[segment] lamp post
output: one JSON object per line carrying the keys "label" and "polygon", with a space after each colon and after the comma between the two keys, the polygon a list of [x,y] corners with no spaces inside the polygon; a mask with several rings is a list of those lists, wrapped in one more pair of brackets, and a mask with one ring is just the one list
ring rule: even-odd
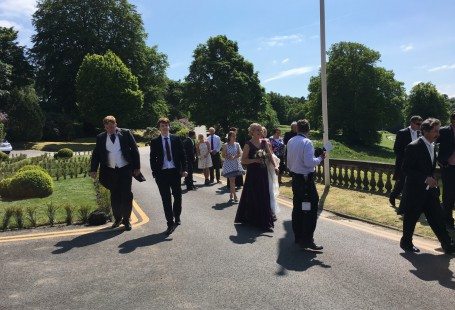
{"label": "lamp post", "polygon": [[[328,122],[327,99],[327,91],[326,68],[326,57],[325,34],[325,5],[324,0],[320,0],[320,34],[321,56],[321,84],[322,106],[323,130],[323,140],[324,146],[328,141]],[[330,185],[330,177],[329,158],[327,153],[327,157],[324,161],[324,176],[326,190]]]}

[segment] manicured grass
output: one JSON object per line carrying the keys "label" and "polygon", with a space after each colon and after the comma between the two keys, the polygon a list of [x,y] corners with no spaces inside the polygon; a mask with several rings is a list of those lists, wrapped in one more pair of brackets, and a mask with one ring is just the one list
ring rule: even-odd
{"label": "manicured grass", "polygon": [[[402,231],[402,217],[397,215],[394,208],[391,207],[387,197],[368,193],[339,188],[331,186],[324,205],[324,210],[331,211],[377,223],[393,227]],[[436,238],[426,221],[421,219],[416,228],[416,233],[427,237]],[[280,187],[280,194],[288,198],[292,198],[292,190],[290,186],[290,178],[283,176],[284,185]],[[321,196],[324,189],[323,185],[317,184],[318,193]],[[399,204],[399,200],[397,200],[397,205]]]}
{"label": "manicured grass", "polygon": [[[25,208],[34,206],[38,207],[37,218],[37,225],[47,225],[49,221],[46,213],[48,204],[52,203],[54,206],[58,207],[56,214],[56,223],[65,223],[65,214],[64,205],[70,205],[74,207],[87,206],[92,210],[96,209],[97,205],[96,200],[96,195],[92,179],[87,177],[88,178],[78,178],[54,181],[54,191],[51,196],[43,198],[38,198],[10,201],[6,201],[0,200],[0,222],[2,222],[6,207],[21,207],[24,211],[24,221],[27,228],[29,226],[29,222],[25,218]],[[77,207],[74,212],[74,222],[78,221]],[[15,221],[13,217],[10,223],[10,227],[15,227]]]}

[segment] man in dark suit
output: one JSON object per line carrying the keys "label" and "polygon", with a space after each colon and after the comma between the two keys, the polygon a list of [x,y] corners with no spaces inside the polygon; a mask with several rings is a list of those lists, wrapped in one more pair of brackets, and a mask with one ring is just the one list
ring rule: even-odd
{"label": "man in dark suit", "polygon": [[[422,122],[422,118],[417,115],[411,117],[410,122],[410,126],[400,130],[397,132],[394,145],[394,152],[396,156],[395,167],[393,178],[395,181],[394,187],[390,195],[389,200],[390,204],[394,207],[396,206],[395,203],[396,198],[400,195],[403,189],[404,183],[404,179],[402,171],[402,165],[405,149],[408,144],[420,137],[420,126]],[[398,214],[402,214],[402,210],[398,209],[397,212]]]}
{"label": "man in dark suit", "polygon": [[[167,226],[166,235],[170,235],[181,222],[180,217],[182,209],[181,177],[187,177],[187,162],[185,153],[181,139],[174,135],[170,135],[170,123],[168,118],[159,118],[157,126],[161,134],[150,142],[150,163],[153,175],[155,179],[159,189],[167,222]],[[171,189],[174,200],[172,205]]]}
{"label": "man in dark suit", "polygon": [[285,133],[283,140],[284,144],[287,145],[288,141],[292,138],[297,135],[297,121],[296,123],[295,121],[291,123],[291,129],[290,131]]}
{"label": "man in dark suit", "polygon": [[439,135],[440,121],[433,118],[429,118],[424,121],[421,126],[423,136],[407,145],[403,161],[403,173],[406,178],[400,207],[402,207],[404,212],[403,225],[403,235],[400,242],[400,247],[407,252],[419,252],[419,249],[413,245],[412,241],[415,225],[423,212],[430,226],[440,242],[444,251],[449,254],[455,252],[455,247],[446,229],[444,224],[442,211],[440,207],[438,183],[434,176],[436,164],[436,153],[434,149],[434,143]]}
{"label": "man in dark suit", "polygon": [[136,177],[140,175],[140,158],[138,148],[133,136],[129,130],[125,129],[121,129],[117,127],[116,119],[112,116],[107,116],[102,120],[106,131],[97,136],[95,149],[92,153],[90,174],[92,178],[96,178],[98,167],[100,167],[99,181],[105,187],[110,190],[111,198],[111,203],[114,220],[112,228],[117,228],[122,222],[127,230],[131,230],[130,217],[132,210],[132,203],[133,195],[131,191],[132,179],[133,173]]}
{"label": "man in dark suit", "polygon": [[187,190],[196,190],[196,187],[194,186],[193,173],[193,168],[195,160],[196,151],[195,142],[194,140],[196,135],[194,131],[188,131],[188,136],[183,142],[184,147],[187,160],[187,164],[188,168],[187,170],[188,174],[185,178],[185,184],[187,188]]}
{"label": "man in dark suit", "polygon": [[455,110],[451,114],[451,125],[444,127],[440,129],[440,135],[437,141],[439,143],[438,162],[441,168],[441,172],[443,188],[443,194],[442,192],[445,222],[448,230],[455,230],[454,223],[453,211],[455,203]]}

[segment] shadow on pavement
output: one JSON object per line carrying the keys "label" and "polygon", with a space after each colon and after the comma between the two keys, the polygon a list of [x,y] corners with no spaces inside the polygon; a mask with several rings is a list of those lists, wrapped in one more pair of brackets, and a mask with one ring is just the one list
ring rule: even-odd
{"label": "shadow on pavement", "polygon": [[285,221],[283,225],[287,234],[279,241],[278,248],[278,253],[277,264],[280,265],[279,269],[276,273],[277,276],[285,276],[289,270],[294,271],[298,271],[302,272],[312,267],[317,266],[324,268],[331,268],[331,266],[324,263],[317,258],[317,254],[321,254],[324,252],[316,252],[302,249],[298,245],[294,243],[294,238],[291,221]]}
{"label": "shadow on pavement", "polygon": [[60,254],[65,253],[75,248],[79,248],[99,243],[107,240],[117,236],[123,233],[125,231],[122,229],[116,229],[114,230],[110,228],[104,228],[97,231],[90,233],[78,236],[72,240],[66,241],[61,241],[56,244],[55,243],[55,247],[61,247],[53,251],[52,254]]}
{"label": "shadow on pavement", "polygon": [[229,202],[219,203],[218,203],[211,207],[214,208],[212,209],[218,210],[220,211],[225,209],[236,204],[236,203],[228,201]]}
{"label": "shadow on pavement", "polygon": [[437,281],[440,285],[453,290],[455,289],[455,280],[453,272],[449,269],[450,267],[450,261],[453,257],[447,255],[441,254],[437,255],[426,253],[419,254],[409,253],[400,253],[400,255],[412,263],[416,270],[410,270],[410,272],[420,279],[424,281]]}
{"label": "shadow on pavement", "polygon": [[124,254],[130,253],[136,250],[137,248],[142,247],[150,246],[166,241],[170,241],[173,239],[166,239],[167,237],[166,235],[162,233],[157,233],[159,234],[154,234],[127,241],[119,245],[119,253]]}
{"label": "shadow on pavement", "polygon": [[229,238],[233,243],[240,244],[251,244],[255,242],[258,237],[262,236],[272,238],[273,236],[265,234],[265,232],[255,227],[244,224],[234,224],[235,228],[237,232],[236,236],[231,235]]}

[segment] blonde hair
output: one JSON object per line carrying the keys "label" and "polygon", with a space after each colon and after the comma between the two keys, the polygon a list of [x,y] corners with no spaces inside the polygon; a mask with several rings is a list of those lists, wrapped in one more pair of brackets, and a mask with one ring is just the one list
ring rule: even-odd
{"label": "blonde hair", "polygon": [[200,142],[204,142],[204,138],[203,134],[198,134],[198,141]]}
{"label": "blonde hair", "polygon": [[110,115],[105,117],[104,117],[103,121],[103,125],[112,124],[116,124],[116,120],[114,116]]}
{"label": "blonde hair", "polygon": [[267,136],[267,131],[266,127],[262,126],[262,132],[265,139]]}
{"label": "blonde hair", "polygon": [[248,131],[249,135],[252,136],[253,131],[258,128],[262,131],[262,125],[261,125],[258,123],[253,123],[249,126]]}

